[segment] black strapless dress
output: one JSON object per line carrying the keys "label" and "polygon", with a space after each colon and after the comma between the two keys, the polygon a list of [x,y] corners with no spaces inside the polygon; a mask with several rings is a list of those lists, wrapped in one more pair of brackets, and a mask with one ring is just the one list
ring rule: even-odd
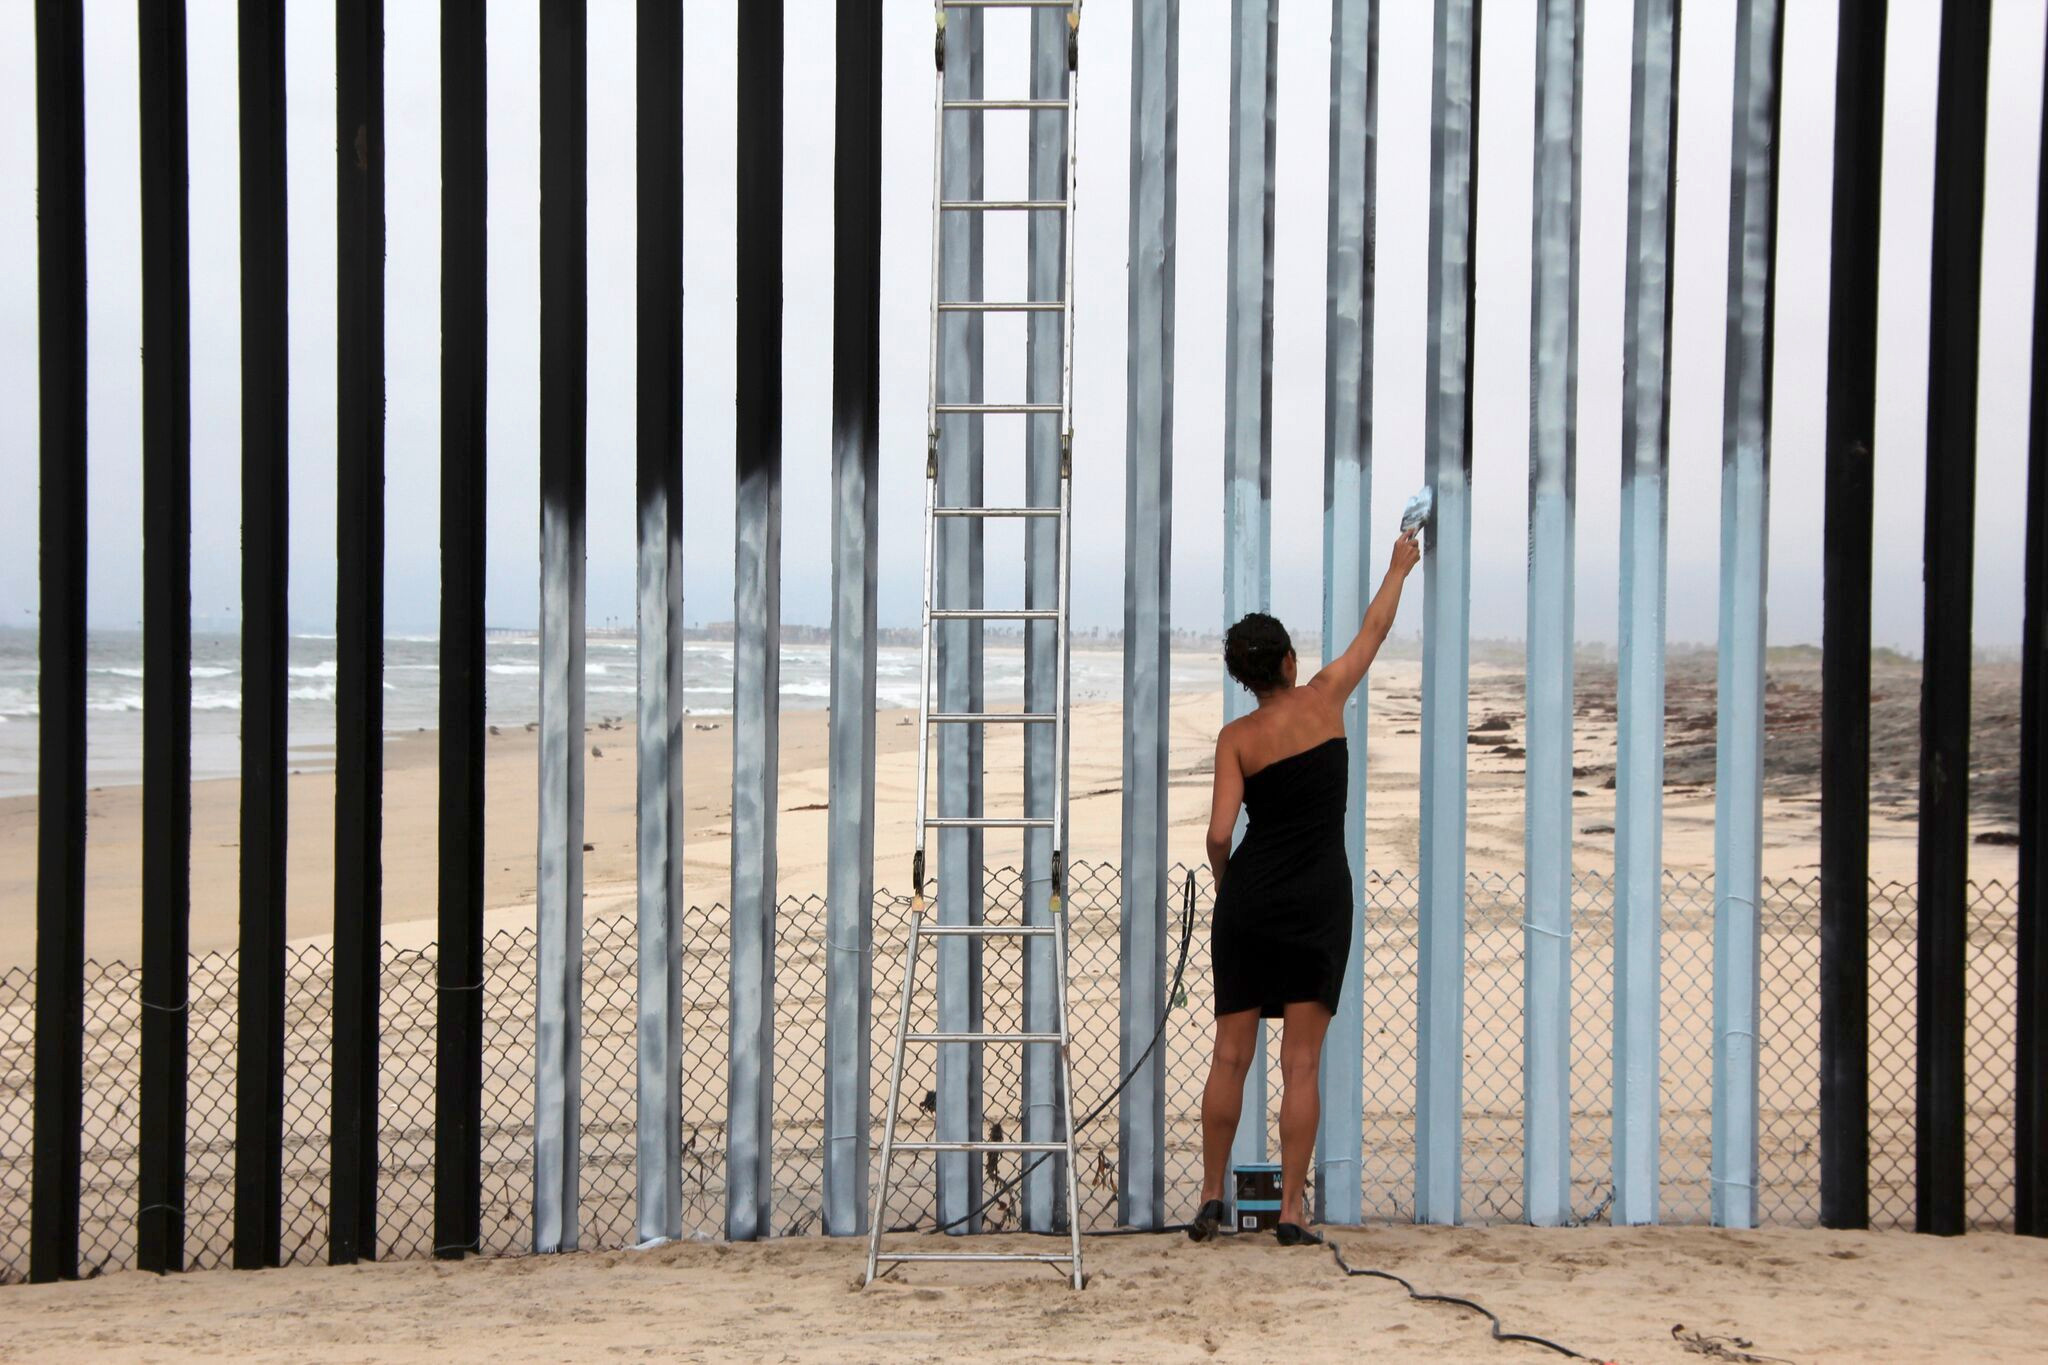
{"label": "black strapless dress", "polygon": [[1246,835],[1231,855],[1214,910],[1210,937],[1217,1015],[1257,1008],[1264,1018],[1280,1017],[1286,1003],[1315,1000],[1335,1013],[1349,953],[1353,891],[1343,840],[1348,763],[1346,739],[1340,736],[1266,766],[1245,780]]}

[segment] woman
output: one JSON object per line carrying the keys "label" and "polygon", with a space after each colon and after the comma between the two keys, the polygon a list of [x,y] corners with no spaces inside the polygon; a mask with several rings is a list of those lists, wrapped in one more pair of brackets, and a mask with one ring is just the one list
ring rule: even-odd
{"label": "woman", "polygon": [[[1283,1200],[1276,1236],[1283,1246],[1318,1241],[1303,1207],[1306,1171],[1319,1120],[1318,1065],[1324,1034],[1338,1001],[1349,953],[1353,889],[1342,840],[1348,766],[1343,711],[1395,621],[1403,583],[1421,555],[1411,531],[1397,539],[1385,578],[1348,647],[1303,686],[1296,686],[1297,659],[1283,625],[1271,616],[1254,612],[1230,627],[1224,647],[1228,673],[1257,698],[1257,709],[1225,725],[1218,738],[1207,852],[1217,886],[1211,941],[1216,1021],[1213,1060],[1202,1102],[1203,1203],[1188,1232],[1196,1242],[1213,1238],[1226,1216],[1223,1191],[1247,1073],[1262,1018],[1283,1018],[1281,1135]],[[1240,804],[1249,816],[1246,835],[1233,854],[1230,843]]]}

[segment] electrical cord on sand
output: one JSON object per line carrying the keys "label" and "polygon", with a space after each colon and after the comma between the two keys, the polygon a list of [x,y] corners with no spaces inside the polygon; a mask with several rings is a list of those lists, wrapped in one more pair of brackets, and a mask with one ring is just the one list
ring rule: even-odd
{"label": "electrical cord on sand", "polygon": [[1389,1280],[1401,1286],[1413,1301],[1432,1303],[1441,1303],[1464,1308],[1482,1314],[1489,1322],[1492,1339],[1499,1342],[1521,1342],[1541,1346],[1570,1358],[1591,1361],[1599,1365],[1613,1365],[1598,1357],[1590,1356],[1540,1336],[1505,1331],[1500,1317],[1474,1300],[1457,1296],[1419,1292],[1408,1280],[1390,1271],[1372,1268],[1356,1268],[1349,1265],[1335,1241],[1324,1238],[1337,1267],[1346,1277],[1368,1277]]}
{"label": "electrical cord on sand", "polygon": [[[1144,1051],[1111,1091],[1073,1127],[1078,1134],[1104,1114],[1144,1066],[1162,1040],[1174,1003],[1181,999],[1193,925],[1195,901],[1195,876],[1190,870],[1185,883],[1176,960],[1167,997],[1168,1002]],[[1476,1312],[1488,1319],[1493,1340],[1504,1342],[1522,1342],[1541,1346],[1572,1359],[1606,1363],[1548,1339],[1530,1334],[1506,1332],[1497,1314],[1472,1300],[1456,1296],[1420,1293],[1403,1277],[1385,1270],[1351,1267],[1335,1243],[1325,1238],[1336,1266],[1346,1277],[1380,1278],[1399,1284],[1414,1301],[1450,1304]],[[922,1220],[890,1228],[890,1233],[928,1232],[941,1235],[973,1220],[1011,1191],[1052,1154],[1040,1153],[972,1209],[949,1222],[928,1227]],[[1149,1235],[1185,1231],[1187,1223],[1173,1223],[1156,1227],[1089,1230],[1082,1235],[1091,1237]],[[1067,1234],[1039,1232],[1047,1237]]]}

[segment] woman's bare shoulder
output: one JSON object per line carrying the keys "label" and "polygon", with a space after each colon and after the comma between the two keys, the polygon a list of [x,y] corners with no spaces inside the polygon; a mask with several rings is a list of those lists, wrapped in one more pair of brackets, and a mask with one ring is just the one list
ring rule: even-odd
{"label": "woman's bare shoulder", "polygon": [[1319,717],[1336,717],[1341,722],[1345,699],[1334,695],[1333,689],[1317,686],[1312,680],[1295,686],[1290,697],[1295,705],[1307,709]]}

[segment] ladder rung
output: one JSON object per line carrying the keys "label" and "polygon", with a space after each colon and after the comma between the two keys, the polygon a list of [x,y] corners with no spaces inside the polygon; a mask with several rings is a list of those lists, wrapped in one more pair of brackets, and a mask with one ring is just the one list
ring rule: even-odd
{"label": "ladder rung", "polygon": [[905,1035],[906,1042],[929,1043],[1041,1043],[1058,1044],[1063,1040],[1058,1032],[910,1032]]}
{"label": "ladder rung", "polygon": [[931,620],[1056,620],[1060,614],[1057,609],[945,609],[935,608],[928,611]]}
{"label": "ladder rung", "polygon": [[937,936],[986,937],[993,936],[1022,937],[1052,937],[1056,931],[1050,926],[1001,925],[921,925],[918,931],[920,937]]}
{"label": "ladder rung", "polygon": [[877,1254],[877,1263],[891,1263],[945,1261],[1019,1262],[1065,1265],[1071,1265],[1075,1258],[1068,1254],[1030,1253],[952,1252],[896,1253],[884,1251]]}
{"label": "ladder rung", "polygon": [[1067,200],[954,200],[940,202],[940,211],[985,212],[1014,211],[1066,211],[1069,205]]}
{"label": "ladder rung", "polygon": [[923,824],[928,828],[1009,829],[1023,829],[1052,828],[1053,819],[1041,817],[927,817]]}
{"label": "ladder rung", "polygon": [[974,111],[1039,111],[1064,110],[1070,107],[1068,101],[1039,99],[970,99],[966,100],[944,100],[941,106],[947,110]]}
{"label": "ladder rung", "polygon": [[1062,509],[1058,507],[1021,506],[1017,507],[956,507],[933,507],[932,514],[939,517],[976,518],[1058,517]]}
{"label": "ladder rung", "polygon": [[1062,312],[1066,306],[1063,301],[1021,301],[1013,302],[991,301],[963,301],[941,301],[938,305],[939,311],[959,313]]}
{"label": "ladder rung", "polygon": [[967,1140],[963,1141],[896,1141],[892,1150],[916,1152],[964,1151],[1007,1153],[1065,1152],[1069,1149],[1064,1142],[1052,1141],[1038,1142],[984,1141]]}
{"label": "ladder rung", "polygon": [[934,411],[941,415],[1060,414],[1064,409],[1060,403],[939,403],[932,406]]}
{"label": "ladder rung", "polygon": [[1060,717],[1055,713],[1036,712],[998,713],[984,713],[964,712],[960,713],[930,713],[927,718],[930,724],[1043,724],[1056,723]]}

